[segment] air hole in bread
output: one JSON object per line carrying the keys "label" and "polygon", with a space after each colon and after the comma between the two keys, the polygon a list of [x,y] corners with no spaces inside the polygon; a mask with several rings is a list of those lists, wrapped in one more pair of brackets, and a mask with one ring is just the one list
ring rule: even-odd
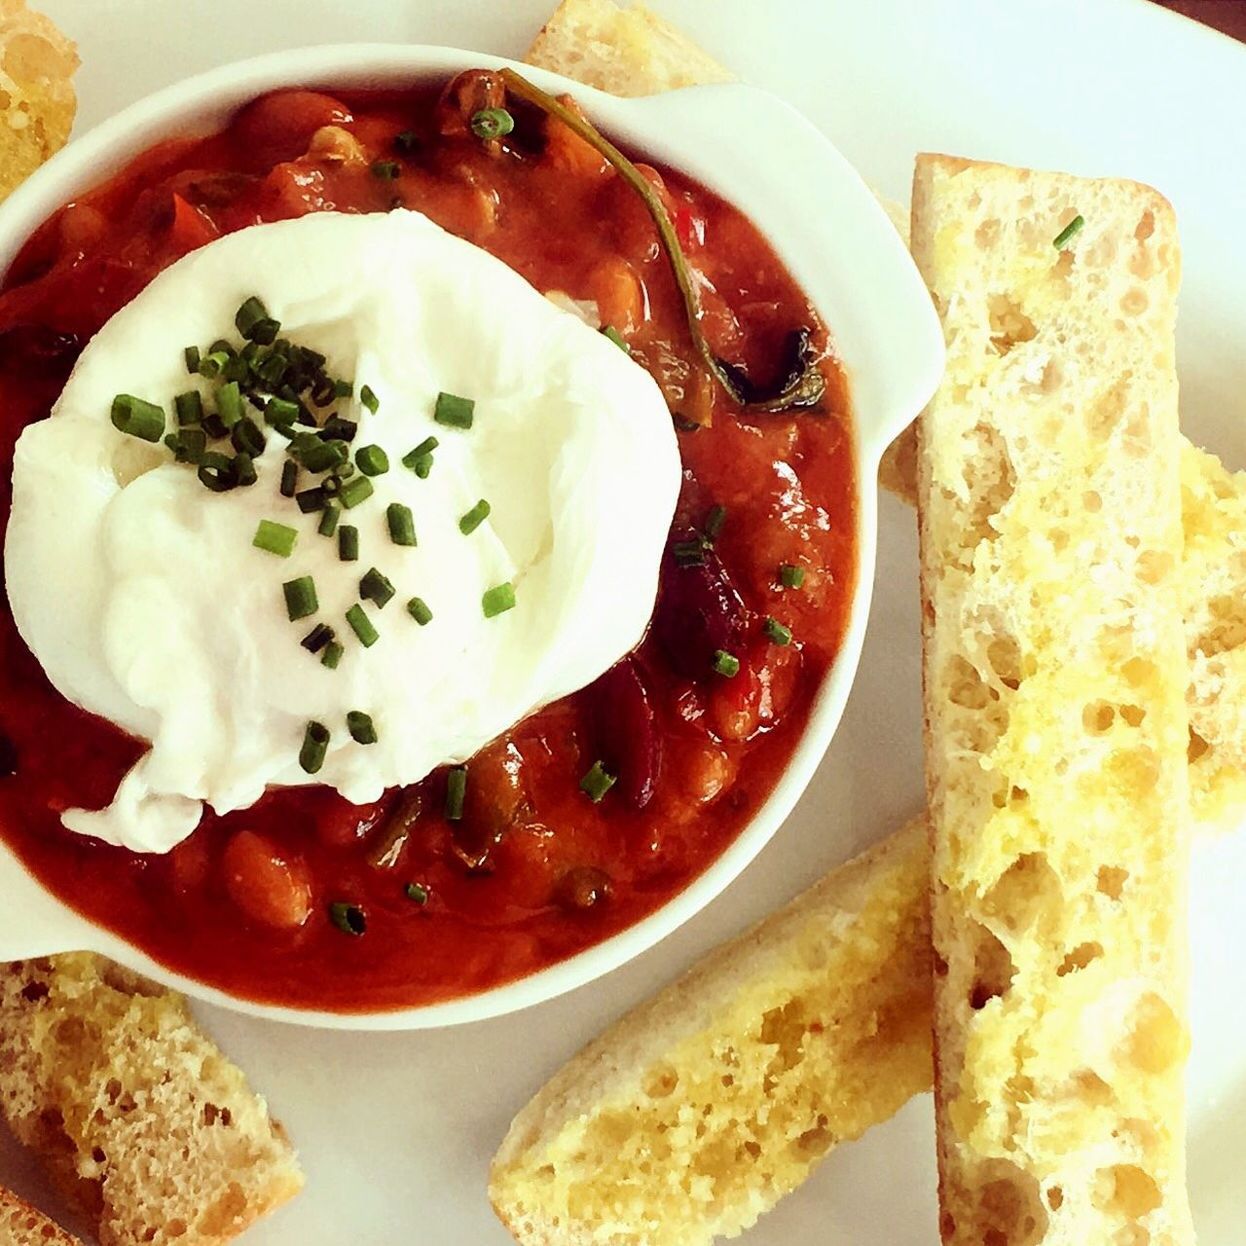
{"label": "air hole in bread", "polygon": [[1066,955],[1057,971],[1057,976],[1063,977],[1084,969],[1095,960],[1102,956],[1104,949],[1098,942],[1086,942],[1076,947]]}
{"label": "air hole in bread", "polygon": [[1119,867],[1101,866],[1097,873],[1097,891],[1114,901],[1119,901],[1123,894],[1124,888],[1129,878],[1129,870]]}
{"label": "air hole in bread", "polygon": [[759,1041],[777,1048],[771,1063],[772,1070],[781,1071],[795,1067],[801,1060],[806,1029],[803,1001],[797,998],[780,1008],[770,1010],[763,1015]]}
{"label": "air hole in bread", "polygon": [[992,699],[992,691],[977,668],[958,653],[949,660],[941,683],[947,690],[948,699],[954,704],[966,709],[977,710],[985,709]]}
{"label": "air hole in bread", "polygon": [[1146,710],[1139,706],[1131,704],[1126,704],[1119,707],[1119,715],[1127,725],[1133,728],[1139,727],[1146,718]]}
{"label": "air hole in bread", "polygon": [[1126,1036],[1121,1045],[1121,1057],[1144,1073],[1160,1075],[1167,1072],[1184,1060],[1188,1047],[1188,1037],[1185,1029],[1172,1007],[1156,993],[1148,992],[1141,997],[1135,1005]]}
{"label": "air hole in bread", "polygon": [[1138,556],[1136,563],[1136,572],[1140,581],[1153,586],[1160,586],[1173,575],[1176,563],[1172,554],[1166,551],[1144,550]]}
{"label": "air hole in bread", "polygon": [[176,1238],[184,1236],[186,1234],[188,1227],[187,1223],[181,1219],[174,1219],[167,1222],[165,1226],[165,1234],[171,1238]]}
{"label": "air hole in bread", "polygon": [[677,1073],[672,1066],[664,1064],[650,1070],[643,1083],[643,1092],[649,1099],[658,1099],[668,1097],[677,1088],[679,1079]]}
{"label": "air hole in bread", "polygon": [[1187,759],[1189,763],[1194,763],[1207,754],[1210,749],[1208,741],[1191,728],[1189,732],[1189,741],[1187,751]]}
{"label": "air hole in bread", "polygon": [[1001,684],[1014,691],[1019,687],[1022,679],[1022,664],[1020,647],[1015,637],[1004,633],[993,638],[987,648],[986,654],[988,663]]}
{"label": "air hole in bread", "polygon": [[1115,750],[1109,757],[1103,768],[1104,774],[1120,785],[1122,790],[1144,793],[1153,790],[1159,781],[1161,770],[1159,760],[1153,749],[1142,745],[1132,748]]}
{"label": "air hole in bread", "polygon": [[974,236],[977,247],[983,250],[990,250],[998,244],[1002,230],[1001,223],[998,218],[989,218],[984,220],[977,226]]}
{"label": "air hole in bread", "polygon": [[1052,1211],[1059,1210],[1063,1204],[1064,1197],[1062,1188],[1057,1185],[1049,1187],[1046,1193],[1046,1200],[1049,1207]]}
{"label": "air hole in bread", "polygon": [[1138,316],[1145,312],[1149,305],[1149,299],[1146,291],[1139,287],[1135,287],[1125,293],[1120,300],[1120,308],[1127,316]]}
{"label": "air hole in bread", "polygon": [[1141,216],[1134,232],[1135,239],[1142,242],[1150,238],[1154,232],[1155,226],[1155,215],[1150,209],[1146,209]]}
{"label": "air hole in bread", "polygon": [[1098,513],[1102,508],[1102,497],[1098,492],[1092,490],[1083,493],[1082,501],[1084,509],[1089,513]]}
{"label": "air hole in bread", "polygon": [[1137,1165],[1117,1165],[1099,1170],[1096,1174],[1092,1188],[1092,1200],[1099,1209],[1127,1220],[1138,1221],[1161,1206],[1163,1201],[1159,1186],[1151,1175]]}
{"label": "air hole in bread", "polygon": [[969,993],[969,1005],[975,1011],[979,1011],[994,999],[1002,997],[1011,986],[1015,973],[1015,965],[1009,952],[1000,939],[988,928],[976,923],[971,935],[968,920],[963,935],[967,943],[970,938],[975,939],[974,960],[974,980]]}
{"label": "air hole in bread", "polygon": [[1111,728],[1115,720],[1115,709],[1112,704],[1105,701],[1096,701],[1085,706],[1083,710],[1082,719],[1085,730],[1092,735],[1101,735],[1107,733]]}
{"label": "air hole in bread", "polygon": [[1028,853],[1019,857],[1005,870],[988,891],[982,902],[983,912],[999,922],[1010,932],[1018,932],[1032,925],[1040,912],[1049,911],[1060,901],[1062,890],[1059,879],[1044,853]]}
{"label": "air hole in bread", "polygon": [[1148,659],[1134,657],[1127,660],[1121,667],[1121,674],[1130,685],[1136,688],[1152,690],[1158,681],[1158,672],[1154,663]]}
{"label": "air hole in bread", "polygon": [[1103,392],[1088,404],[1085,416],[1087,431],[1095,439],[1105,441],[1110,438],[1125,413],[1133,374],[1126,371]]}
{"label": "air hole in bread", "polygon": [[1210,598],[1207,608],[1211,623],[1204,628],[1199,640],[1199,649],[1207,658],[1246,645],[1246,602],[1228,594]]}
{"label": "air hole in bread", "polygon": [[1022,310],[1017,302],[1003,293],[988,297],[988,320],[991,345],[1001,357],[1006,355],[1018,344],[1033,340],[1037,335],[1037,329],[1034,323]]}
{"label": "air hole in bread", "polygon": [[1039,1183],[1036,1177],[1005,1160],[993,1160],[986,1167],[977,1191],[978,1205],[974,1219],[975,1229],[980,1232],[983,1246],[1036,1246],[1047,1235],[1048,1215],[1042,1201]]}

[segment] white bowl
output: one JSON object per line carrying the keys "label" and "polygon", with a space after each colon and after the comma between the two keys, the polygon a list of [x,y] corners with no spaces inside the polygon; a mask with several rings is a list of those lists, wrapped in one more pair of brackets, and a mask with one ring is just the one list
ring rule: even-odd
{"label": "white bowl", "polygon": [[[72,950],[93,950],[200,998],[258,1016],[333,1028],[416,1029],[484,1019],[535,1004],[593,980],[647,949],[707,905],[749,864],[794,807],[833,737],[850,689],[860,654],[874,572],[878,460],[885,446],[918,412],[936,388],[943,366],[943,337],[927,293],[896,231],[854,169],[808,121],[778,98],[741,84],[701,87],[639,99],[617,98],[518,63],[515,67],[542,88],[573,92],[600,129],[648,157],[689,174],[743,210],[764,233],[829,326],[846,371],[853,403],[858,563],[852,606],[841,650],[815,701],[805,732],[772,794],[734,842],[699,878],[652,915],[592,948],[520,980],[457,1000],[399,1011],[342,1014],[264,1005],[235,997],[172,972],[111,932],[94,925],[42,888],[0,840],[0,961]],[[471,52],[427,46],[351,45],[292,50],[223,67],[151,95],[74,142],[35,174],[0,207],[0,268],[6,269],[34,229],[62,204],[110,177],[133,157],[164,137],[210,132],[223,125],[240,105],[269,90],[297,85],[332,89],[391,88],[443,81],[466,67],[498,67],[512,62]]]}

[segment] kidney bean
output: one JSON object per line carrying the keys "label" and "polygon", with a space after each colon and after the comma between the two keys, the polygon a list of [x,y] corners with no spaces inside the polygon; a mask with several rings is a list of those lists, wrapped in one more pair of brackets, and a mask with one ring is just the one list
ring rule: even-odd
{"label": "kidney bean", "polygon": [[279,848],[264,836],[245,830],[234,834],[226,846],[222,860],[225,885],[230,897],[247,916],[262,924],[276,929],[293,930],[303,925],[311,913],[312,891],[310,872],[304,860]]}
{"label": "kidney bean", "polygon": [[691,529],[675,529],[668,547],[654,620],[657,635],[673,665],[682,674],[694,680],[712,675],[712,663],[716,650],[734,652],[749,620],[747,609],[728,572],[712,548],[703,550],[700,563],[679,566],[672,552],[673,547],[697,541],[697,533]]}
{"label": "kidney bean", "polygon": [[569,870],[559,879],[555,888],[554,899],[559,906],[572,911],[586,912],[605,903],[612,896],[613,884],[608,874],[596,867],[577,867]]}
{"label": "kidney bean", "polygon": [[662,742],[651,697],[638,662],[627,656],[597,680],[586,692],[592,706],[597,750],[607,771],[617,776],[619,793],[636,809],[644,809],[652,799],[659,780],[662,761]]}

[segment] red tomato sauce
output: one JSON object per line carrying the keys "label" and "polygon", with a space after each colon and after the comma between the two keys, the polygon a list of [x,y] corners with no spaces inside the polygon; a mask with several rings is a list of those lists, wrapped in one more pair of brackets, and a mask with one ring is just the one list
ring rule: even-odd
{"label": "red tomato sauce", "polygon": [[[192,837],[166,856],[135,854],[69,833],[58,820],[66,807],[102,808],[146,745],[62,699],[19,637],[6,604],[0,616],[0,833],[47,888],[174,970],[243,997],[292,1006],[350,1011],[411,1007],[506,984],[587,948],[652,913],[704,871],[735,838],[773,789],[804,729],[812,699],[841,642],[854,580],[856,529],[848,395],[826,328],[759,232],[727,203],[672,169],[642,167],[662,194],[703,289],[704,327],[716,350],[763,381],[780,373],[783,344],[793,327],[808,327],[828,388],[817,409],[745,417],[697,359],[667,259],[639,199],[581,138],[523,105],[503,143],[481,141],[466,126],[480,82],[467,75],[437,92],[330,96],[290,90],[256,100],[217,135],[164,142],[45,222],[14,263],[0,293],[0,512],[7,519],[13,445],[25,424],[47,416],[83,344],[160,270],[223,232],[318,210],[372,212],[410,206],[501,258],[540,289],[592,301],[661,385],[678,425],[685,479],[670,542],[694,540],[714,507],[726,508],[721,530],[699,565],[679,566],[669,549],[653,623],[640,647],[594,685],[525,719],[471,761],[463,819],[445,819],[446,771],[361,809],[322,787],[270,790],[256,806],[220,817],[209,811]],[[597,759],[619,780],[598,804],[578,784]],[[331,919],[337,904],[356,905],[367,928],[353,935]],[[738,656],[740,672],[729,678],[711,667],[718,648]],[[764,630],[770,616],[792,631],[786,646]],[[805,573],[799,589],[779,583],[785,563]]]}

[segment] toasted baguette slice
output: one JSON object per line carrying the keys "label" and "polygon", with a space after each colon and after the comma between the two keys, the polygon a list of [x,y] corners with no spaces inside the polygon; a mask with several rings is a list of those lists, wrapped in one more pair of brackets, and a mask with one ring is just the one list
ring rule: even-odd
{"label": "toasted baguette slice", "polygon": [[541,30],[524,58],[531,64],[560,73],[619,96],[639,96],[686,86],[730,81],[734,76],[681,32],[640,5],[624,8],[609,0],[563,0]]}
{"label": "toasted baguette slice", "polygon": [[928,859],[924,825],[916,822],[833,874],[746,934],[716,950],[676,983],[623,1018],[562,1069],[517,1116],[491,1167],[490,1196],[498,1216],[523,1246],[702,1246],[720,1235],[734,1236],[802,1181],[830,1148],[886,1118],[931,1081],[929,934],[924,886]]}
{"label": "toasted baguette slice", "polygon": [[62,1229],[47,1217],[7,1190],[0,1188],[0,1246],[82,1246],[80,1240]]}
{"label": "toasted baguette slice", "polygon": [[94,1223],[101,1246],[177,1243],[181,1246],[214,1246],[228,1241],[300,1190],[304,1178],[282,1130],[271,1120],[264,1102],[250,1091],[243,1075],[194,1024],[183,998],[93,956],[81,954],[17,963],[0,972],[0,1109],[18,1139],[34,1151],[54,1179]]}
{"label": "toasted baguette slice", "polygon": [[24,0],[0,0],[0,199],[4,198],[67,141],[76,111],[73,77],[79,63],[75,45],[46,17],[29,9]]}
{"label": "toasted baguette slice", "polygon": [[[936,1093],[942,1237],[951,1246],[1081,1246],[1116,1243],[1182,1246],[1193,1241],[1185,1188],[1183,1069],[1186,1052],[1187,668],[1178,593],[1182,540],[1174,329],[1179,257],[1174,214],[1163,197],[1145,186],[921,156],[913,185],[912,249],[942,317],[949,353],[946,377],[918,425],[927,777],[933,850],[932,924],[936,958]],[[1066,249],[1052,242],[1078,214],[1086,227]]]}

